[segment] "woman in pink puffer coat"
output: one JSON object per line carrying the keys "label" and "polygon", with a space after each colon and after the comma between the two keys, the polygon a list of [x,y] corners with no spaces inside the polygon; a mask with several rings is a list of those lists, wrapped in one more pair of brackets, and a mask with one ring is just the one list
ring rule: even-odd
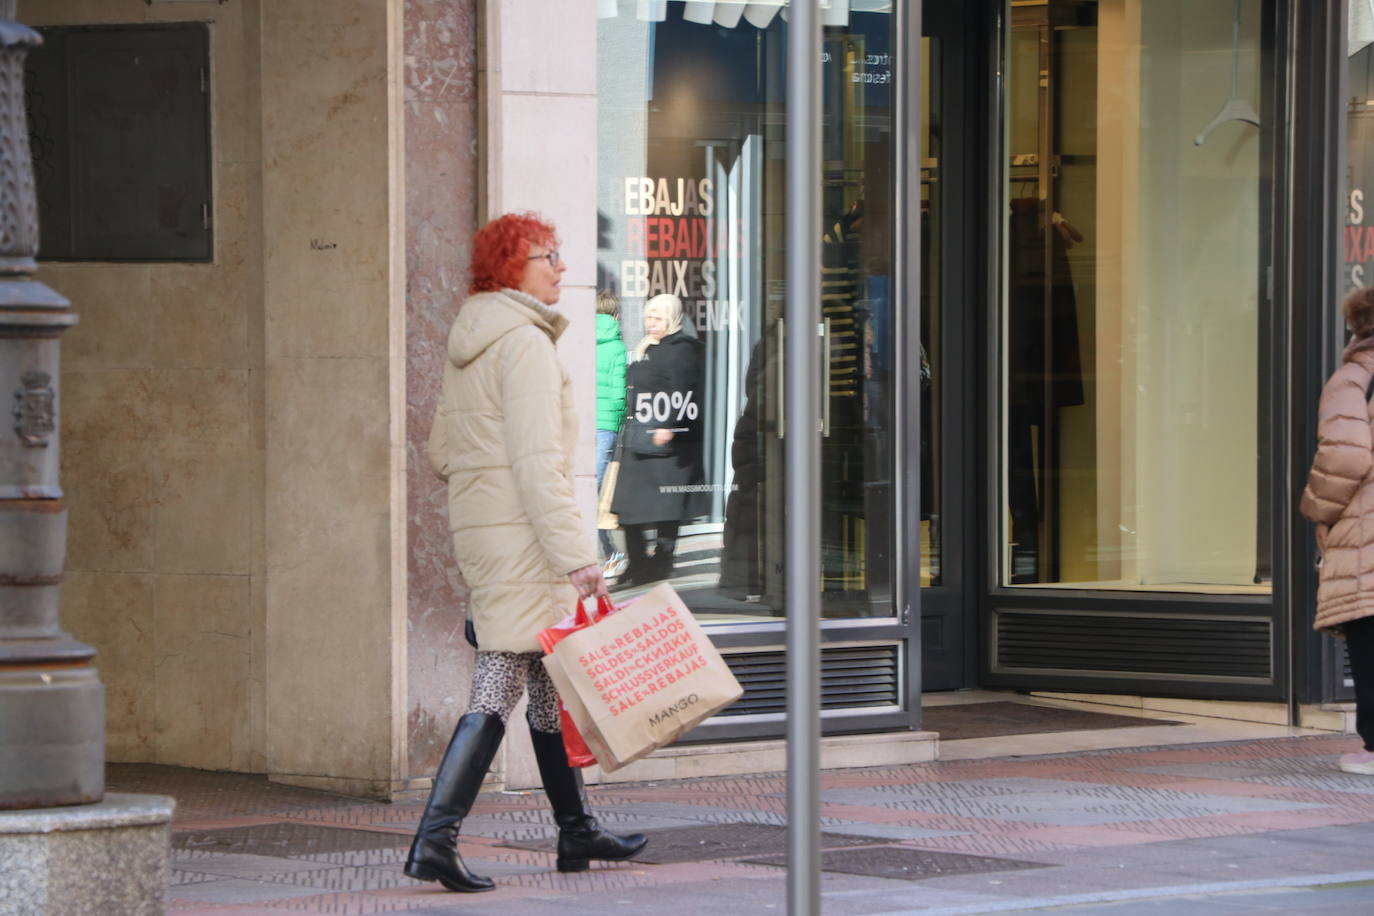
{"label": "woman in pink puffer coat", "polygon": [[1342,356],[1342,363],[1323,388],[1318,413],[1318,447],[1300,505],[1301,513],[1316,524],[1317,545],[1322,557],[1314,627],[1345,638],[1356,692],[1356,729],[1364,744],[1364,751],[1341,756],[1339,767],[1347,772],[1374,776],[1374,472],[1374,410],[1370,403],[1374,379],[1374,286],[1350,292],[1342,305],[1346,323],[1353,336]]}

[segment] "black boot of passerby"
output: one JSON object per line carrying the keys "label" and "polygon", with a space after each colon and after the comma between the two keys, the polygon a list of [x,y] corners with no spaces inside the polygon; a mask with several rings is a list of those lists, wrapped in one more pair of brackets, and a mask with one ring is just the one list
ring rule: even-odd
{"label": "black boot of passerby", "polygon": [[504,725],[499,716],[481,713],[468,713],[460,719],[442,760],[404,869],[406,875],[420,880],[440,882],[447,889],[457,892],[480,892],[495,889],[492,880],[469,872],[457,850],[457,836],[462,821],[468,814],[504,735]]}
{"label": "black boot of passerby", "polygon": [[590,859],[612,861],[630,858],[640,852],[649,841],[643,834],[617,835],[602,829],[594,818],[587,814],[581,772],[568,764],[561,733],[542,732],[531,727],[531,737],[543,785],[551,805],[555,821],[559,829],[557,868],[559,872],[579,872],[588,869]]}

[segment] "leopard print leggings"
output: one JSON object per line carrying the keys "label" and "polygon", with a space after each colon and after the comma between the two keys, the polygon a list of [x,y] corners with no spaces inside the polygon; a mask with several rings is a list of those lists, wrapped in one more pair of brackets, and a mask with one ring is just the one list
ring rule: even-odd
{"label": "leopard print leggings", "polygon": [[468,711],[496,715],[505,723],[524,691],[528,688],[529,700],[526,716],[531,728],[546,733],[560,731],[559,699],[554,686],[542,664],[540,652],[518,653],[494,651],[478,651]]}

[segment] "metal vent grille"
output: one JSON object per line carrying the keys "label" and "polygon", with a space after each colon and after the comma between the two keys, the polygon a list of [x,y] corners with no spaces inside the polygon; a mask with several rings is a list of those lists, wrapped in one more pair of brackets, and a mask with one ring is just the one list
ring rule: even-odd
{"label": "metal vent grille", "polygon": [[1004,611],[997,614],[995,661],[998,670],[1023,669],[1052,670],[1067,673],[1101,672],[1128,675],[1171,675],[1269,680],[1271,676],[1271,628],[1268,619],[1149,617],[1085,613]]}
{"label": "metal vent grille", "polygon": [[[900,670],[897,644],[822,648],[821,675],[822,709],[850,709],[900,705]],[[744,689],[742,698],[718,715],[722,718],[747,715],[785,714],[787,698],[786,681],[786,652],[779,650],[727,652],[723,657]]]}

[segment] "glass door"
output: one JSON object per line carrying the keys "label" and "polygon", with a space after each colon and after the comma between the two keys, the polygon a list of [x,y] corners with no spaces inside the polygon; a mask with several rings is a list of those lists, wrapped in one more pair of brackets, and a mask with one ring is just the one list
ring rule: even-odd
{"label": "glass door", "polygon": [[999,238],[1002,255],[994,381],[997,428],[991,475],[997,496],[987,524],[995,547],[985,632],[987,682],[1019,686],[1095,685],[1101,688],[1202,680],[1231,695],[1271,693],[1279,679],[1282,633],[1276,632],[1269,557],[1272,431],[1265,420],[1273,292],[1265,280],[1275,261],[1272,151],[1278,118],[1277,4],[1263,0],[1050,0],[1009,5]]}
{"label": "glass door", "polygon": [[879,728],[909,721],[906,649],[910,628],[897,612],[895,455],[900,304],[895,284],[896,20],[893,3],[838,4],[826,10],[821,63],[823,96],[821,264],[822,314],[818,328],[789,328],[785,321],[785,3],[674,3],[603,3],[599,31],[599,285],[611,321],[608,333],[626,346],[626,412],[615,456],[619,463],[607,554],[624,552],[629,562],[611,584],[620,599],[669,580],[725,653],[745,688],[745,698],[702,731],[712,737],[781,734],[785,679],[784,504],[785,459],[784,342],[790,334],[818,334],[822,347],[820,528],[824,708],[831,731]]}

